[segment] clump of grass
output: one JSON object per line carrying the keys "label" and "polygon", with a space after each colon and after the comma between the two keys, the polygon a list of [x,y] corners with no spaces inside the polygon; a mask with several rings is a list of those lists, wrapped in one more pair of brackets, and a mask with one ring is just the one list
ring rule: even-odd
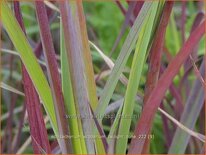
{"label": "clump of grass", "polygon": [[[201,6],[203,2],[141,1],[89,2],[69,0],[57,1],[13,2],[2,0],[1,4],[2,42],[2,76],[1,87],[4,91],[2,93],[2,107],[3,115],[1,121],[2,127],[2,153],[32,153],[39,154],[43,153],[68,154],[122,154],[167,153],[171,154],[178,153],[202,153],[205,141],[204,130],[204,104],[205,78],[204,45],[203,38],[205,31],[205,21]],[[124,19],[119,27],[119,35],[114,36],[110,27],[106,27],[108,21],[100,20],[98,16],[104,17],[100,7],[107,8],[108,3],[110,8],[119,8],[119,12],[115,12],[119,19]],[[102,24],[109,35],[101,40],[101,44],[97,44],[100,39],[98,35],[100,28],[97,24]],[[100,46],[112,48],[110,51],[105,52]],[[99,7],[96,11],[90,7],[94,4]],[[29,130],[25,128],[28,119]],[[116,24],[114,20],[109,25]],[[108,36],[113,38],[108,41]],[[176,9],[181,11],[176,13]]]}

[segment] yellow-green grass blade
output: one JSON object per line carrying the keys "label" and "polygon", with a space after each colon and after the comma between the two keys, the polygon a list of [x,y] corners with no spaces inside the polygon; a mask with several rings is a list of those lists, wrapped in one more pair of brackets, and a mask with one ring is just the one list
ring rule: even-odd
{"label": "yellow-green grass blade", "polygon": [[[61,63],[62,81],[62,85],[63,93],[65,101],[65,105],[67,113],[67,117],[69,124],[72,143],[74,153],[77,154],[84,154],[87,152],[84,139],[83,134],[80,134],[80,132],[82,132],[81,128],[79,125],[81,122],[77,116],[76,108],[75,105],[72,88],[69,67],[68,59],[66,53],[64,41],[64,37],[63,32],[62,23],[60,20],[60,33],[61,57]],[[75,138],[78,137],[80,138]]]}
{"label": "yellow-green grass blade", "polygon": [[56,121],[51,90],[42,70],[36,59],[35,55],[34,55],[31,47],[14,16],[13,16],[12,12],[8,6],[5,1],[3,1],[1,7],[2,21],[3,25],[7,32],[14,46],[18,52],[20,56],[22,61],[25,66],[34,85],[43,103],[45,109],[50,119],[54,132],[57,137],[58,134],[57,123]]}
{"label": "yellow-green grass blade", "polygon": [[150,39],[155,18],[155,14],[156,15],[159,2],[153,2],[152,6],[150,10],[150,15],[146,17],[146,19],[144,23],[144,25],[141,31],[138,39],[136,48],[133,60],[130,74],[124,102],[122,113],[122,117],[120,120],[120,122],[118,130],[118,134],[119,138],[116,143],[116,149],[115,153],[119,154],[126,153],[127,144],[130,128],[133,112],[135,100],[135,98],[139,84],[143,68],[144,62],[149,44]]}

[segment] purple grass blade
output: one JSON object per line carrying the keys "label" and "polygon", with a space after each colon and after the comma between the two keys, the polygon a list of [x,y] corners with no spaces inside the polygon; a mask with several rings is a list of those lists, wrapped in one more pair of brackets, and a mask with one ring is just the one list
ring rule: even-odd
{"label": "purple grass blade", "polygon": [[[200,79],[197,79],[194,84],[191,90],[189,97],[186,102],[184,110],[181,116],[180,122],[189,128],[193,130],[197,119],[202,108],[204,103],[204,94],[205,96],[204,88],[199,80]],[[190,138],[190,135],[179,128],[178,127],[173,138],[173,140],[168,153],[183,154],[185,151]],[[202,76],[204,76],[205,69],[204,64],[206,63],[202,62],[200,69]]]}
{"label": "purple grass blade", "polygon": [[171,84],[170,89],[171,95],[175,98],[176,102],[174,106],[174,107],[176,114],[176,118],[178,121],[182,113],[184,106],[182,102],[182,99],[180,91],[173,85],[175,84]]}
{"label": "purple grass blade", "polygon": [[[195,97],[193,93],[193,89],[188,96],[193,96],[193,98],[188,99],[184,110],[181,117],[180,122],[185,123],[185,126],[189,126],[188,127],[193,129],[196,121],[195,118],[197,119],[198,115],[197,114],[199,113],[202,108],[204,101],[203,103],[204,98],[204,94],[203,93],[202,98],[197,95],[202,92],[199,92],[199,90],[195,92]],[[169,152],[177,152],[184,153],[184,152],[186,149],[187,144],[189,143],[189,139],[190,135],[188,135],[179,130],[179,128],[177,128],[172,143],[170,147]],[[204,79],[202,84],[201,78],[203,74],[203,66],[204,68],[203,62],[201,66],[202,71],[202,75],[201,74],[197,68],[195,64],[195,61],[197,58],[197,54],[198,46],[196,46],[193,52],[187,60],[185,64],[186,69],[190,68],[189,67],[189,66],[193,66],[195,70],[195,74],[197,72],[197,79],[195,84],[196,84],[198,80],[202,85],[203,88],[202,88],[201,88],[204,93],[203,87],[204,89],[205,88]],[[199,24],[200,24],[204,17],[204,15],[201,11],[200,13],[198,13],[195,19],[191,29],[191,34],[195,29]],[[196,106],[195,110],[192,111],[191,109],[193,109],[192,106],[195,106],[194,103],[196,103]],[[179,141],[178,140],[177,146],[175,142],[174,144],[175,138],[177,139],[177,136]],[[199,101],[201,102],[199,104],[197,100],[198,97],[203,101]],[[186,78],[186,83],[184,84],[188,84],[189,82]],[[189,118],[188,119],[188,114],[193,115]],[[182,143],[178,143],[182,141],[180,140],[184,140],[184,142]],[[191,102],[192,101],[194,102],[191,107]],[[193,55],[196,59],[195,60],[193,59]],[[174,147],[176,147],[175,150],[176,151],[174,151]],[[195,85],[193,87],[195,90]],[[195,115],[194,116],[194,112],[193,111],[195,111]],[[190,109],[190,112],[187,110]],[[192,119],[193,121],[189,120]],[[199,108],[199,112],[198,111]],[[180,148],[181,146],[181,150]],[[189,105],[189,108],[188,107]],[[192,117],[194,118],[191,118]],[[192,122],[189,122],[190,121]]]}
{"label": "purple grass blade", "polygon": [[204,144],[201,150],[200,154],[206,154],[206,148]]}
{"label": "purple grass blade", "polygon": [[167,25],[169,21],[170,14],[173,6],[173,2],[167,2],[165,5],[161,19],[160,24],[153,42],[149,55],[149,69],[148,71],[146,85],[144,97],[144,105],[145,105],[152,91],[157,83],[159,76],[161,61],[162,54],[164,42],[164,39]]}

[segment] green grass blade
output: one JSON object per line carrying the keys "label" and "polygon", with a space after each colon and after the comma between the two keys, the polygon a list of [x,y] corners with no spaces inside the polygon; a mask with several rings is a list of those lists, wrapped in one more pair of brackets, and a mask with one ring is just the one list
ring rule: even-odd
{"label": "green grass blade", "polygon": [[[139,14],[139,15],[136,20],[126,39],[119,56],[118,57],[115,63],[115,65],[109,78],[106,84],[100,97],[99,103],[95,112],[95,116],[97,114],[101,116],[103,115],[107,106],[108,105],[113,93],[120,76],[127,61],[132,51],[137,40],[140,29],[142,26],[144,19],[144,18],[148,13],[148,11],[151,6],[151,2],[145,2],[145,3]],[[101,121],[101,119],[98,120]]]}
{"label": "green grass blade", "polygon": [[12,13],[12,12],[8,6],[5,1],[3,1],[1,6],[2,22],[6,30],[16,49],[19,53],[22,61],[25,66],[34,85],[43,103],[45,109],[50,119],[55,135],[58,135],[57,124],[55,116],[55,112],[54,109],[52,96],[50,87],[49,86],[45,76],[39,64],[38,63],[36,58],[32,51],[32,49],[27,40],[18,23],[14,17]]}
{"label": "green grass blade", "polygon": [[[77,115],[74,99],[73,94],[71,80],[69,68],[69,63],[66,54],[65,46],[64,41],[64,37],[63,33],[62,22],[60,22],[60,36],[61,54],[61,63],[62,81],[62,87],[65,101],[65,105],[67,112],[69,125],[70,129],[70,133],[72,137],[71,139],[72,141],[73,150],[75,154],[85,154],[86,152],[87,151],[83,148],[86,148],[84,139],[83,137],[77,138],[73,138],[80,136],[80,132],[83,132],[79,130],[81,129],[78,124],[81,123],[79,119],[76,117]],[[83,143],[80,142],[83,141]],[[85,146],[82,146],[83,145]]]}
{"label": "green grass blade", "polygon": [[130,74],[124,102],[122,114],[122,118],[121,118],[118,132],[118,136],[120,136],[116,143],[116,149],[115,153],[120,154],[126,153],[127,144],[130,128],[133,112],[135,100],[135,98],[139,84],[143,68],[143,65],[146,57],[147,51],[149,45],[150,39],[152,32],[153,25],[157,11],[158,6],[159,2],[153,2],[151,9],[149,10],[150,14],[150,15],[146,17],[143,27],[140,32],[136,48],[135,53],[133,60]]}

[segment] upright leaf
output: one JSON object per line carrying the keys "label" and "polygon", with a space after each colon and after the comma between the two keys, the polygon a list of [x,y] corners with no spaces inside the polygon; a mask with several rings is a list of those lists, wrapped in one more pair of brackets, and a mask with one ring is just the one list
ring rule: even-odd
{"label": "upright leaf", "polygon": [[153,2],[151,9],[149,10],[149,14],[146,18],[145,20],[138,39],[134,56],[131,69],[127,88],[125,96],[124,103],[122,111],[122,117],[120,121],[119,127],[117,132],[118,132],[117,136],[121,137],[117,140],[116,145],[116,149],[115,153],[120,154],[122,154],[126,152],[128,137],[130,129],[131,121],[132,119],[135,100],[136,95],[138,87],[139,87],[140,78],[142,73],[143,65],[145,61],[147,51],[152,31],[153,25],[157,11],[159,2]]}
{"label": "upright leaf", "polygon": [[46,111],[50,119],[54,132],[56,136],[58,135],[57,124],[55,116],[55,112],[54,109],[52,96],[50,87],[49,86],[45,76],[39,64],[38,63],[36,58],[29,43],[26,38],[19,25],[12,13],[10,9],[5,1],[0,1],[2,2],[1,9],[2,18],[2,22],[10,38],[16,49],[19,53],[22,61],[25,66],[28,73],[42,101]]}
{"label": "upright leaf", "polygon": [[[62,21],[60,21],[60,32],[61,56],[61,64],[62,82],[62,87],[65,101],[65,105],[67,112],[68,119],[71,137],[73,149],[73,152],[77,154],[86,154],[87,150],[84,149],[86,148],[82,130],[81,129],[82,127],[80,126],[81,122],[80,118],[77,117],[79,112],[78,111],[78,107],[75,106],[74,98],[72,88],[71,77],[69,69],[69,62],[66,52],[64,41],[64,37],[62,25]],[[78,137],[79,135],[79,139],[74,137]]]}

